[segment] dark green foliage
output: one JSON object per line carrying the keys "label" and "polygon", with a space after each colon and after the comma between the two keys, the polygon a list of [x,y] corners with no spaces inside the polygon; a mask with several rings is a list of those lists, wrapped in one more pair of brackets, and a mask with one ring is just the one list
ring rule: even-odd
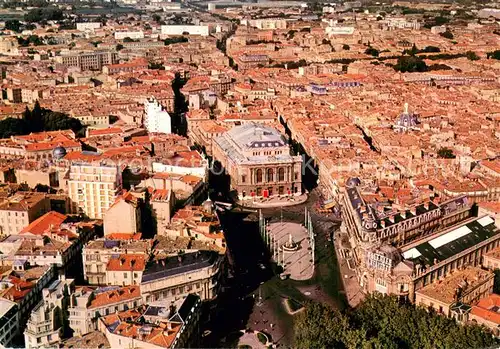
{"label": "dark green foliage", "polygon": [[16,119],[10,118],[0,121],[0,138],[6,138],[15,135],[19,135],[28,134],[32,132],[50,131],[70,129],[76,133],[82,129],[82,124],[78,119],[72,118],[65,114],[58,112],[54,112],[48,109],[41,108],[37,101],[32,111],[28,108],[24,111],[22,119]]}
{"label": "dark green foliage", "polygon": [[165,68],[162,63],[150,62],[149,61],[148,69],[161,70],[165,70]]}
{"label": "dark green foliage", "polygon": [[295,323],[295,347],[300,348],[384,348],[395,349],[399,348],[414,349],[483,348],[494,345],[496,341],[484,328],[474,325],[459,325],[453,320],[427,311],[409,304],[401,304],[396,297],[374,295],[368,297],[363,303],[349,313],[341,313],[324,304],[314,303],[308,304],[305,310],[297,315]]}
{"label": "dark green foliage", "polygon": [[379,51],[376,49],[370,46],[371,47],[369,47],[365,50],[365,54],[371,55],[375,57],[378,57],[379,55]]}
{"label": "dark green foliage", "polygon": [[21,37],[19,37],[17,38],[19,46],[26,47],[32,44],[36,46],[43,45],[44,43],[42,39],[39,36],[35,35],[31,35],[25,38]]}
{"label": "dark green foliage", "polygon": [[123,40],[123,42],[134,42],[137,41],[129,37],[125,37]]}
{"label": "dark green foliage", "polygon": [[450,40],[454,38],[454,35],[448,30],[445,31],[445,32],[438,34],[441,36],[445,38],[450,39]]}
{"label": "dark green foliage", "polygon": [[473,51],[467,51],[465,54],[468,59],[472,61],[478,60],[480,59],[478,55]]}
{"label": "dark green foliage", "polygon": [[11,30],[15,32],[21,32],[21,23],[17,20],[7,20],[5,23],[5,29]]}
{"label": "dark green foliage", "polygon": [[26,22],[32,22],[30,23],[39,22],[53,20],[61,20],[64,18],[63,13],[59,8],[53,7],[43,7],[37,8],[32,9],[27,13],[25,14],[24,18]]}
{"label": "dark green foliage", "polygon": [[495,50],[495,51],[487,53],[487,57],[489,60],[489,58],[493,59],[500,60],[500,50]]}
{"label": "dark green foliage", "polygon": [[179,37],[174,37],[165,39],[164,42],[165,45],[169,45],[179,43],[188,42],[188,38],[183,36],[177,36]]}
{"label": "dark green foliage", "polygon": [[117,44],[116,47],[116,51],[119,51],[123,49],[125,47],[121,44]]}
{"label": "dark green foliage", "polygon": [[438,157],[447,159],[451,159],[455,158],[455,156],[452,149],[446,148],[447,147],[443,147],[439,149],[437,155],[438,153]]}
{"label": "dark green foliage", "polygon": [[402,56],[398,58],[397,63],[393,67],[396,71],[403,72],[424,72],[428,70],[428,68],[425,62],[420,58],[416,56]]}
{"label": "dark green foliage", "polygon": [[436,53],[440,52],[440,48],[435,46],[427,46],[422,50],[421,51],[421,52],[428,53]]}
{"label": "dark green foliage", "polygon": [[343,44],[343,47],[342,45],[343,50],[350,50],[350,46],[347,44]]}

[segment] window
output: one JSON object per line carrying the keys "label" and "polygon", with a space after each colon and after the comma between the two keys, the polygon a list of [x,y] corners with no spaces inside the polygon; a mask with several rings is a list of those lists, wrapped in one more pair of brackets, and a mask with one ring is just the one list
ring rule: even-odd
{"label": "window", "polygon": [[283,181],[285,180],[285,169],[283,168],[279,168],[278,171],[278,181],[282,182]]}
{"label": "window", "polygon": [[274,172],[272,168],[268,168],[270,169],[267,169],[267,180],[268,182],[272,182],[274,179]]}
{"label": "window", "polygon": [[242,175],[241,179],[242,183],[245,183],[246,181],[246,175]]}
{"label": "window", "polygon": [[128,273],[124,272],[123,275],[126,280]]}
{"label": "window", "polygon": [[262,169],[257,169],[256,172],[256,181],[257,183],[261,183],[263,180],[263,176]]}

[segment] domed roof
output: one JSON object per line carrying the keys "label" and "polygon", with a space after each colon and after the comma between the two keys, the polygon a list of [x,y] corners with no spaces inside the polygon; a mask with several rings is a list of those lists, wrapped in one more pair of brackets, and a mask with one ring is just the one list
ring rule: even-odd
{"label": "domed roof", "polygon": [[62,159],[67,153],[66,149],[64,147],[60,146],[54,148],[53,153],[53,158],[57,160]]}
{"label": "domed roof", "polygon": [[202,203],[203,210],[206,212],[212,213],[214,208],[213,203],[210,199],[209,195],[206,200]]}
{"label": "domed roof", "polygon": [[418,117],[416,114],[409,112],[407,103],[405,103],[404,110],[402,114],[400,114],[395,124],[395,128],[405,130],[414,129],[418,127]]}
{"label": "domed roof", "polygon": [[355,177],[350,177],[346,182],[346,186],[349,187],[355,187],[361,184],[361,180],[359,178]]}

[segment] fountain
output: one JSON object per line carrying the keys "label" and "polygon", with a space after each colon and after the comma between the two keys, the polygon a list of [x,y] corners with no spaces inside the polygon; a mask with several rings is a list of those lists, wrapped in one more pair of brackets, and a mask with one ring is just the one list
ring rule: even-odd
{"label": "fountain", "polygon": [[282,245],[282,248],[284,252],[294,252],[298,250],[300,246],[299,243],[293,241],[292,235],[290,233],[289,235],[289,240]]}

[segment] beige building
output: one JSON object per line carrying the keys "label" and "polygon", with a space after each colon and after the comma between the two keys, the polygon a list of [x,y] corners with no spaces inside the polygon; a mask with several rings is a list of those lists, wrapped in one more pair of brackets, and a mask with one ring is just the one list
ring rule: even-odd
{"label": "beige building", "polygon": [[135,286],[116,287],[110,290],[102,289],[95,289],[83,286],[77,289],[71,296],[71,300],[69,308],[69,326],[74,332],[74,336],[81,336],[92,331],[97,330],[97,325],[99,317],[104,316],[129,309],[135,308],[143,303],[139,287]]}
{"label": "beige building", "polygon": [[276,129],[256,123],[248,123],[233,128],[222,136],[213,140],[213,157],[218,160],[231,179],[231,189],[236,190],[240,200],[246,197],[269,197],[287,195],[302,195],[302,156],[290,156],[290,149],[284,138]]}
{"label": "beige building", "polygon": [[90,242],[83,248],[83,254],[84,278],[92,285],[107,285],[107,281],[106,272],[108,264],[114,254],[122,256],[128,254],[145,256],[151,251],[153,244],[153,240],[117,240],[99,239]]}
{"label": "beige building", "polygon": [[104,219],[104,232],[105,236],[110,234],[123,233],[129,234],[134,233],[134,234],[141,231],[141,217],[140,213],[139,198],[126,191],[119,196],[111,207],[105,212]]}
{"label": "beige building", "polygon": [[478,267],[467,267],[464,269],[458,270],[443,278],[439,279],[428,285],[418,290],[415,294],[415,301],[416,305],[432,309],[438,313],[450,317],[454,317],[459,321],[466,321],[469,308],[464,313],[462,305],[468,305],[473,304],[493,292],[494,273],[482,269]]}
{"label": "beige building", "polygon": [[24,332],[25,344],[26,349],[45,348],[56,345],[61,339],[62,333],[64,329],[64,318],[68,307],[70,294],[74,292],[74,281],[70,279],[61,279],[53,281],[47,288],[42,289],[42,300],[32,311]]}
{"label": "beige building", "polygon": [[123,254],[119,255],[113,255],[107,263],[105,275],[106,279],[105,281],[107,285],[120,285],[118,286],[136,285],[140,284],[145,266],[147,257],[143,254]]}
{"label": "beige building", "polygon": [[44,193],[19,192],[14,195],[6,199],[4,202],[0,203],[0,235],[9,235],[18,234],[22,229],[41,216],[50,211],[50,201]]}
{"label": "beige building", "polygon": [[497,311],[500,307],[500,295],[496,294],[491,294],[486,297],[479,300],[477,304],[473,305],[471,311],[469,315],[469,320],[474,323],[488,327],[492,332],[495,336],[500,337],[500,313]]}
{"label": "beige building", "polygon": [[149,263],[144,271],[140,285],[141,293],[144,298],[146,303],[159,300],[175,300],[185,297],[191,293],[196,294],[200,297],[202,301],[211,300],[217,297],[220,287],[220,283],[223,267],[224,257],[213,251],[199,251],[197,252],[187,253],[169,257]]}
{"label": "beige building", "polygon": [[103,66],[118,63],[118,53],[114,51],[87,51],[89,52],[70,53],[56,57],[56,61],[65,65],[69,67],[77,67],[83,70],[101,70]]}
{"label": "beige building", "polygon": [[93,163],[75,163],[71,165],[69,172],[69,178],[67,183],[68,191],[68,195],[71,201],[71,213],[83,213],[90,218],[102,219],[107,211],[115,201],[115,197],[122,186],[122,174],[120,168],[116,165],[108,165],[104,163],[97,164]]}

